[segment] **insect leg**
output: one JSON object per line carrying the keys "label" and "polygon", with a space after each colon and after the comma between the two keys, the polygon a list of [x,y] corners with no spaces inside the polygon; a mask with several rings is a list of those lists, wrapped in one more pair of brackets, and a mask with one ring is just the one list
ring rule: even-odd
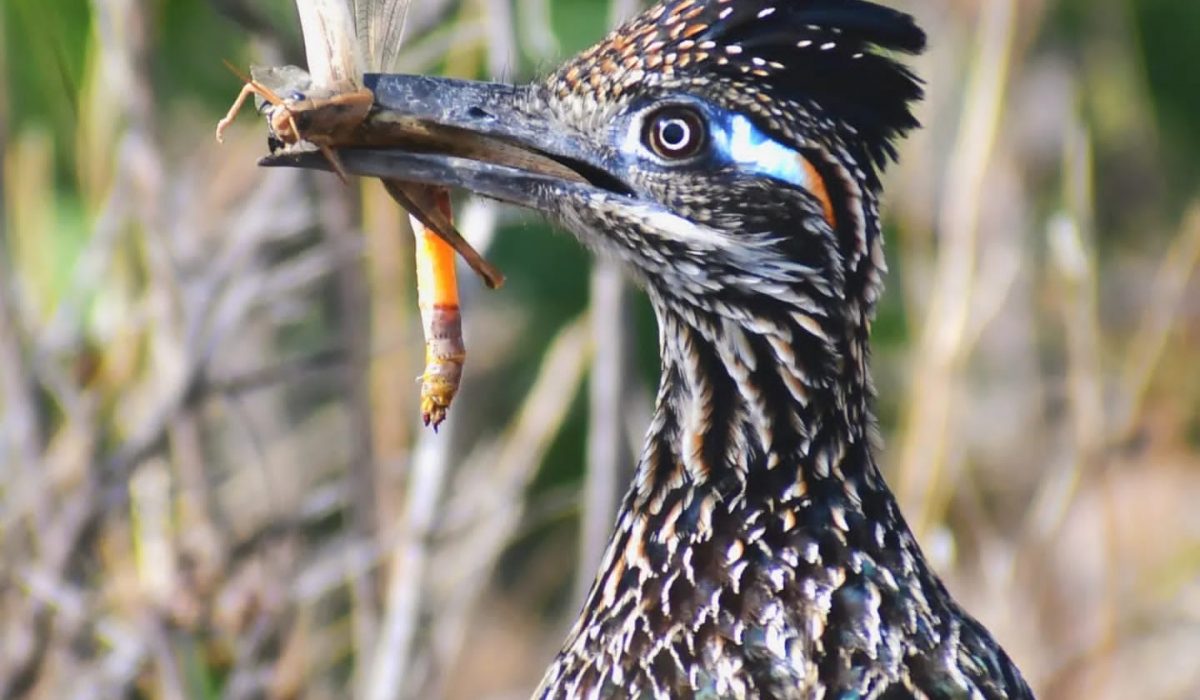
{"label": "insect leg", "polygon": [[469,267],[482,278],[488,288],[495,289],[503,285],[504,279],[503,273],[480,255],[462,235],[457,231],[448,215],[443,215],[440,210],[429,197],[434,188],[394,180],[383,180],[385,187],[391,196],[422,224],[433,232],[462,257]]}
{"label": "insect leg", "polygon": [[254,81],[251,81],[244,84],[237,98],[225,116],[218,123],[216,129],[216,139],[219,143],[223,141],[223,133],[232,122],[244,104],[246,99],[251,95],[258,94],[262,94]]}

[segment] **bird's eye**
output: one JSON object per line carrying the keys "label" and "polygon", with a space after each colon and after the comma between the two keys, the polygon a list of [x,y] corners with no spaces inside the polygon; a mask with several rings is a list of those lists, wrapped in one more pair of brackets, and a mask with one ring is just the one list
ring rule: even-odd
{"label": "bird's eye", "polygon": [[701,115],[691,108],[675,106],[662,109],[652,114],[646,119],[642,137],[645,144],[655,155],[668,160],[680,160],[689,158],[697,154],[704,146],[707,140],[706,125]]}

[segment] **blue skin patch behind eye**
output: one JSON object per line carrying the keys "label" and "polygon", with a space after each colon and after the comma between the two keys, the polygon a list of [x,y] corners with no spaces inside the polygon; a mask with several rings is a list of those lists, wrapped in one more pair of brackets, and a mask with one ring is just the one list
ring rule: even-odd
{"label": "blue skin patch behind eye", "polygon": [[713,149],[718,158],[739,167],[745,171],[774,178],[809,190],[811,183],[802,156],[794,150],[773,139],[758,128],[744,115],[712,109],[709,113],[710,136]]}

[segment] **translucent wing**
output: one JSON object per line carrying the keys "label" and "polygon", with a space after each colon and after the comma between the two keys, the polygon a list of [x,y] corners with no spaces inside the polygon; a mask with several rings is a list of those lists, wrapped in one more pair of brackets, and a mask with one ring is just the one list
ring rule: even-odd
{"label": "translucent wing", "polygon": [[400,49],[405,22],[412,0],[353,0],[355,21],[361,49],[369,72],[394,72]]}

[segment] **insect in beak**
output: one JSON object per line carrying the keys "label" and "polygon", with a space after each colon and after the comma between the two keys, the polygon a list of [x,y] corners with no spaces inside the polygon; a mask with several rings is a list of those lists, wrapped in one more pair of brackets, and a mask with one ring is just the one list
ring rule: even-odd
{"label": "insect in beak", "polygon": [[[448,189],[394,178],[381,178],[389,195],[410,213],[416,242],[418,300],[426,342],[425,368],[421,378],[421,413],[424,424],[436,429],[443,421],[461,380],[465,355],[454,257],[457,252],[490,289],[503,285],[504,275],[486,260],[459,234],[453,223]],[[267,69],[262,80],[245,75],[226,61],[227,67],[245,81],[241,92],[215,129],[218,143],[250,95],[262,98],[272,141],[279,146],[271,151],[286,151],[303,142],[314,144],[343,183],[348,176],[334,148],[362,146],[386,146],[397,137],[384,130],[373,131],[368,121],[375,99],[371,89],[344,85],[341,89],[311,87],[309,76],[299,69]],[[267,80],[280,84],[279,92],[266,84]]]}

